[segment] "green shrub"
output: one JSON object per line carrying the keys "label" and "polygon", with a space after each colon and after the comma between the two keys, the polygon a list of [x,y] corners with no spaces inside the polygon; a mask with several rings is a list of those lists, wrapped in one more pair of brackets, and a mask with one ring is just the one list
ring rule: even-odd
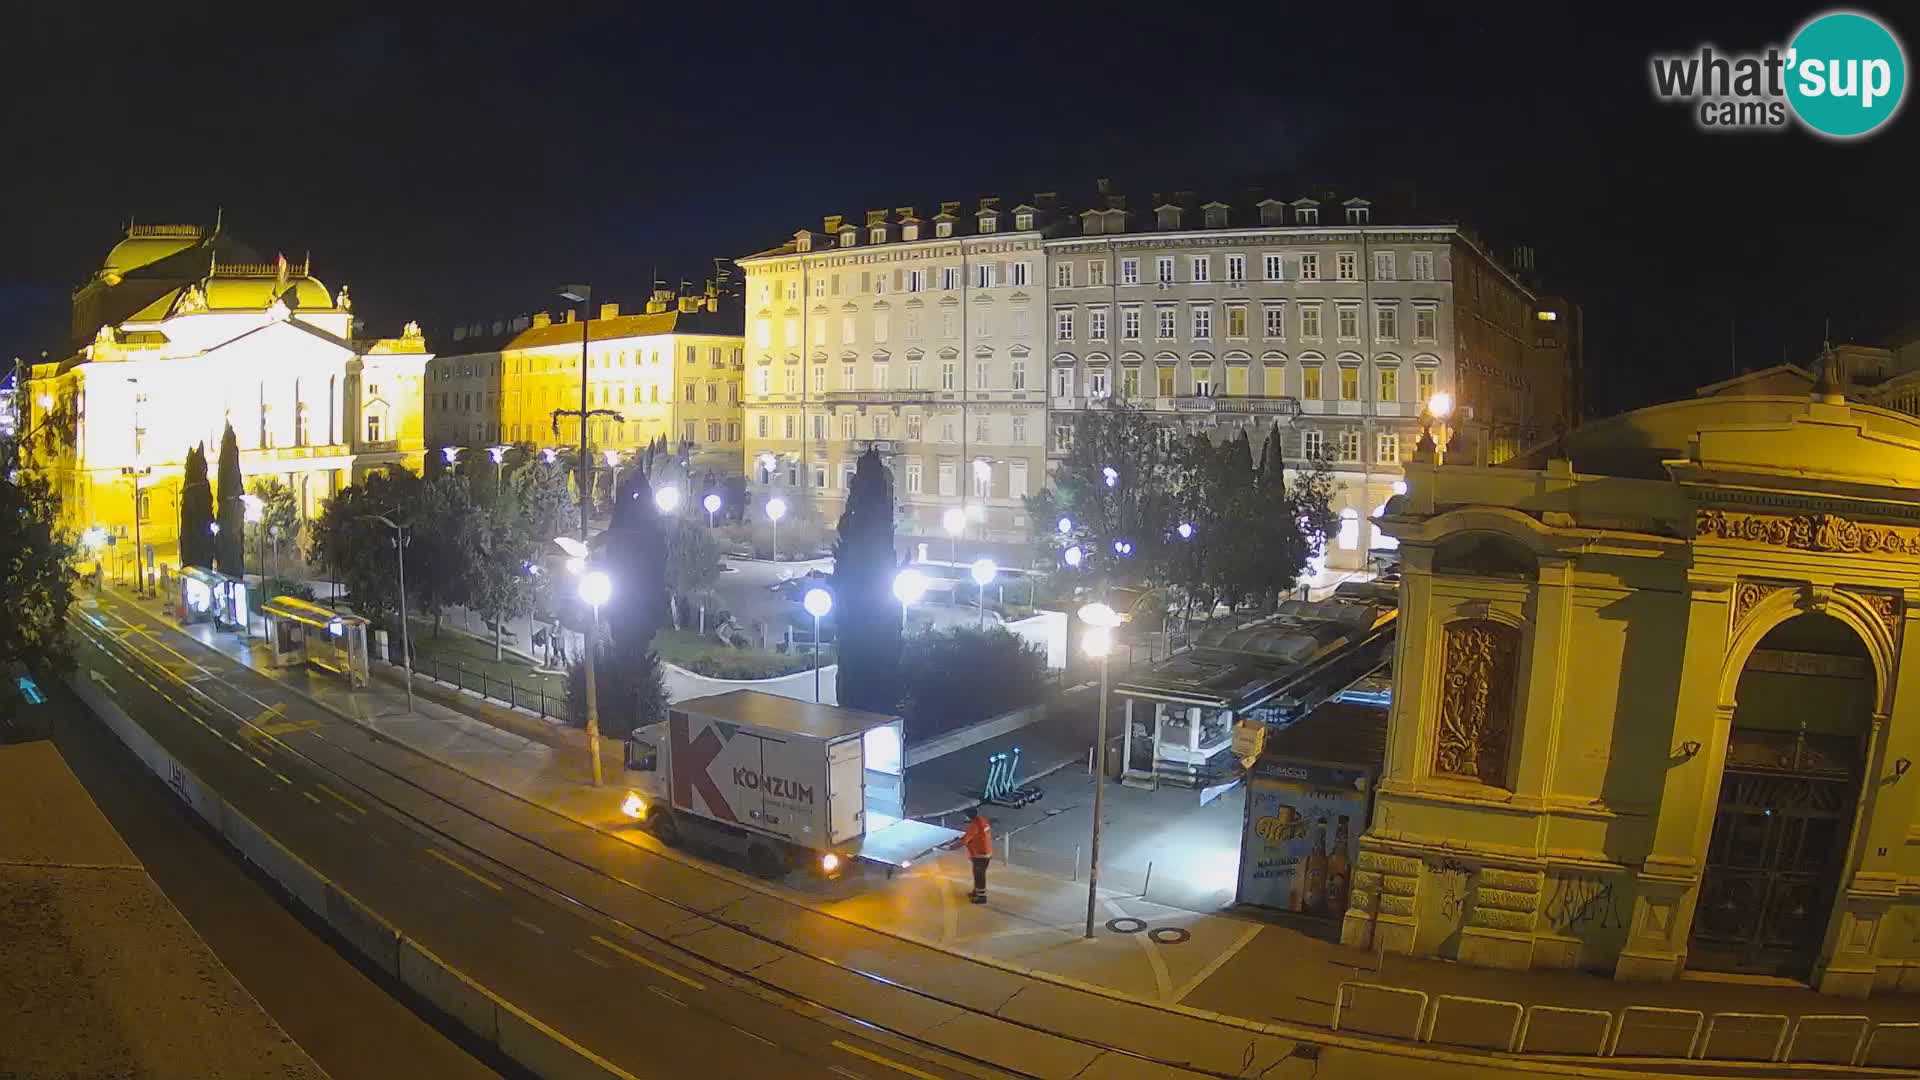
{"label": "green shrub", "polygon": [[979,628],[960,626],[947,631],[932,631],[906,638],[902,659],[907,739],[923,739],[1041,701],[1048,691],[1045,651],[998,625]]}
{"label": "green shrub", "polygon": [[[681,631],[659,633],[653,643],[663,659],[702,676],[733,680],[747,680],[773,678],[809,670],[815,665],[811,647],[800,647],[793,654],[734,648]],[[822,650],[819,661],[823,666],[835,663],[835,650],[830,647]]]}

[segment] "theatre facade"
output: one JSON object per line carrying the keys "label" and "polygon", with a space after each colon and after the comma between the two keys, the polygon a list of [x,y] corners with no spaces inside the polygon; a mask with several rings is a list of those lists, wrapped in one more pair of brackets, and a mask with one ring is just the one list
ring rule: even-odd
{"label": "theatre facade", "polygon": [[1920,647],[1905,649],[1920,590],[1920,419],[1850,401],[1825,377],[1811,395],[1712,396],[1660,405],[1584,427],[1528,458],[1500,467],[1437,465],[1423,452],[1379,523],[1400,542],[1405,567],[1386,756],[1370,826],[1363,835],[1342,940],[1352,945],[1515,969],[1579,966],[1637,980],[1671,980],[1687,969],[1786,976],[1844,996],[1920,988],[1920,773]]}

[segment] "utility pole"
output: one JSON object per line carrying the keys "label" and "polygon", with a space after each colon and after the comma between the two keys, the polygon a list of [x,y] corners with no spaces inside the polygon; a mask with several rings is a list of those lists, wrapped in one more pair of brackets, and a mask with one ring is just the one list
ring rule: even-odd
{"label": "utility pole", "polygon": [[366,519],[375,521],[393,530],[399,593],[398,605],[403,657],[403,666],[406,676],[405,683],[409,715],[414,713],[413,674],[409,633],[406,609],[404,568],[405,528],[384,515],[361,515]]}
{"label": "utility pole", "polygon": [[[589,518],[592,490],[593,465],[591,457],[589,423],[594,416],[611,416],[617,421],[623,419],[617,411],[590,408],[589,386],[591,286],[582,284],[569,284],[561,291],[560,296],[581,305],[582,349],[580,361],[579,448],[579,525],[581,542],[586,545],[589,535]],[[599,734],[594,640],[597,614],[587,636],[584,664],[587,714],[586,722],[594,786],[599,787],[603,781],[598,742]],[[553,414],[553,425],[556,435],[559,429],[559,417],[573,413],[567,410],[556,410]]]}
{"label": "utility pole", "polygon": [[132,512],[134,528],[134,549],[136,576],[136,595],[145,597],[144,555],[141,536],[140,481],[144,431],[140,421],[140,407],[146,397],[139,389],[139,378],[131,378],[127,381],[133,388],[133,446],[132,465],[129,471],[132,484]]}

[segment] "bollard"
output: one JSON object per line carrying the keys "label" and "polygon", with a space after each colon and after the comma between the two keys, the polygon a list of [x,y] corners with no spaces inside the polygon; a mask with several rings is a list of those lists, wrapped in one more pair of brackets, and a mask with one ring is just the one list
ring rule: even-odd
{"label": "bollard", "polygon": [[1147,867],[1142,890],[1140,894],[1141,899],[1145,899],[1150,889],[1151,878],[1153,870],[1153,862],[1150,860]]}
{"label": "bollard", "polygon": [[1081,846],[1076,844],[1071,873],[1071,880],[1076,883],[1078,879],[1078,865],[1081,853]]}
{"label": "bollard", "polygon": [[1094,746],[1089,746],[1088,753],[1087,772],[1090,778],[1093,776],[1095,770],[1094,757]]}

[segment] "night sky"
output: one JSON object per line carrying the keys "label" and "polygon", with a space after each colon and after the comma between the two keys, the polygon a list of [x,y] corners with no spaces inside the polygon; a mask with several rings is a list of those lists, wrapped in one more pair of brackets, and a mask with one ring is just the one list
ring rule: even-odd
{"label": "night sky", "polygon": [[[1868,141],[1840,145],[1801,133],[1709,136],[1649,92],[1648,53],[1778,43],[1821,7],[1756,4],[1565,5],[1581,22],[1546,5],[1098,5],[896,5],[829,13],[820,5],[787,5],[785,16],[734,3],[673,15],[669,5],[515,6],[519,14],[356,14],[341,6],[312,3],[236,7],[47,5],[7,16],[0,157],[0,355],[60,351],[68,292],[96,267],[126,221],[207,221],[223,206],[227,231],[265,252],[311,253],[326,285],[349,284],[370,333],[392,333],[408,317],[437,328],[558,305],[555,283],[585,279],[605,298],[636,304],[652,276],[703,279],[711,258],[767,248],[827,213],[1053,189],[1078,208],[1102,175],[1141,198],[1155,190],[1225,191],[1263,175],[1369,190],[1410,181],[1426,208],[1473,223],[1500,252],[1528,242],[1552,285],[1586,305],[1590,394],[1601,413],[1682,394],[1733,371],[1729,328],[1736,322],[1740,366],[1809,360],[1830,316],[1835,340],[1873,342],[1920,315],[1920,118],[1912,107]],[[1920,19],[1884,1],[1866,9],[1893,22],[1914,55]]]}

